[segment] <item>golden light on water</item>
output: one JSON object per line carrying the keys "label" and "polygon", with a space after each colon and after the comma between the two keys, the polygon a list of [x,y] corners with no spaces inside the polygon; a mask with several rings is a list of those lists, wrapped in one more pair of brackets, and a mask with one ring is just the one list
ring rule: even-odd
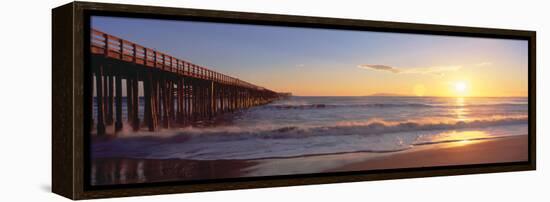
{"label": "golden light on water", "polygon": [[469,140],[463,140],[455,142],[451,145],[454,146],[464,146],[469,144],[473,141]]}
{"label": "golden light on water", "polygon": [[465,106],[465,98],[461,97],[457,97],[455,101],[455,106],[457,106],[457,107],[452,109],[452,112],[455,114],[457,122],[458,121],[467,121],[468,119],[469,111]]}
{"label": "golden light on water", "polygon": [[452,141],[451,143],[444,145],[451,147],[463,146],[474,143],[479,142],[478,140],[479,140],[492,137],[487,132],[483,131],[452,131],[454,132],[444,133],[446,134],[441,134],[438,140],[439,141]]}
{"label": "golden light on water", "polygon": [[471,130],[473,131],[468,131],[454,132],[451,134],[451,138],[460,140],[465,141],[474,139],[485,138],[489,137],[489,134],[484,131]]}
{"label": "golden light on water", "polygon": [[461,106],[461,107],[465,106],[465,99],[462,97],[457,97],[455,101],[455,102],[457,106]]}

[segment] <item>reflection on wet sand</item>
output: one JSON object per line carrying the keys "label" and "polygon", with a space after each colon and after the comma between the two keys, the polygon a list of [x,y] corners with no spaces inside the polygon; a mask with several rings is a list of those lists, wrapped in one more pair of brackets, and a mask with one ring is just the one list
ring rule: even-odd
{"label": "reflection on wet sand", "polygon": [[151,159],[133,159],[108,158],[104,159],[93,159],[91,173],[91,185],[125,184],[158,182],[165,181],[178,181],[208,179],[227,178],[238,177],[244,175],[244,168],[254,165],[255,163],[246,161],[230,160],[202,161],[170,159],[159,160]]}

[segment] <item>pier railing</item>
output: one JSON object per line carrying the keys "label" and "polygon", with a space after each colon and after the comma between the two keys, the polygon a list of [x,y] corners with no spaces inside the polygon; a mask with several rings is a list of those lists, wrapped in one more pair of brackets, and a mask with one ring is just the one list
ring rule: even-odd
{"label": "pier railing", "polygon": [[101,54],[107,57],[112,58],[145,66],[175,73],[184,76],[215,81],[220,83],[248,88],[252,89],[263,90],[264,88],[218,72],[206,68],[161,52],[154,49],[148,48],[143,46],[97,30],[93,29],[91,31],[91,50],[92,54]]}

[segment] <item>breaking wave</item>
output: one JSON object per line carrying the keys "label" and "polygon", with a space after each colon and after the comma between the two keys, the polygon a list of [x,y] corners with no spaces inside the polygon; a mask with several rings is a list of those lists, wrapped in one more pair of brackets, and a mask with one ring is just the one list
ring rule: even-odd
{"label": "breaking wave", "polygon": [[467,121],[450,121],[442,122],[430,120],[404,121],[387,121],[375,119],[363,122],[354,121],[350,122],[339,122],[332,125],[316,126],[268,126],[252,128],[242,127],[184,128],[176,131],[159,133],[143,133],[139,136],[126,137],[103,142],[99,141],[93,144],[93,157],[101,157],[160,158],[158,159],[174,158],[204,160],[221,159],[246,159],[281,158],[312,155],[357,152],[369,152],[376,153],[395,152],[409,149],[413,146],[425,144],[435,144],[440,142],[415,142],[419,134],[433,134],[446,131],[457,131],[488,128],[501,126],[526,125],[527,121],[527,116],[496,116],[487,118]]}
{"label": "breaking wave", "polygon": [[185,128],[178,132],[179,135],[206,135],[213,136],[218,135],[226,137],[241,135],[248,137],[254,135],[263,138],[287,138],[288,136],[296,138],[305,137],[309,135],[336,135],[340,136],[345,135],[361,135],[382,134],[402,132],[441,130],[446,130],[489,127],[493,126],[517,124],[522,124],[527,123],[529,117],[522,115],[516,116],[495,116],[484,118],[469,120],[452,120],[442,121],[430,119],[420,120],[396,121],[387,121],[379,119],[373,119],[366,121],[342,121],[327,125],[298,125],[276,126],[238,127],[229,126],[227,127],[201,128]]}

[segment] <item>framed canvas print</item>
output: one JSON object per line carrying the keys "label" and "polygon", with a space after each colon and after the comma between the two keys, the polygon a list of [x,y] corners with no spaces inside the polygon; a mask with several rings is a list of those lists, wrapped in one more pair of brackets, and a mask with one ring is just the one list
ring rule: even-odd
{"label": "framed canvas print", "polygon": [[53,126],[53,192],[74,199],[80,199],[313,184],[527,170],[535,170],[535,31],[527,31],[371,21],[127,5],[75,2],[53,9],[53,28]]}

